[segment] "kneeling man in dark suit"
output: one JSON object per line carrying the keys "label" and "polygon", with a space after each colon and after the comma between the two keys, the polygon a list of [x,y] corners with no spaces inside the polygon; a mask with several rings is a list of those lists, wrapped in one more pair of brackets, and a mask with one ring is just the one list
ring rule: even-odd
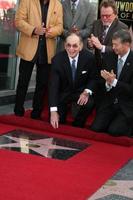
{"label": "kneeling man in dark suit", "polygon": [[96,117],[92,125],[91,129],[95,131],[102,132],[106,132],[112,135],[117,136],[125,135],[126,136],[131,136],[133,128],[133,53],[130,48],[131,48],[131,36],[128,30],[120,30],[115,32],[112,39],[113,52],[105,53],[103,58],[104,62],[104,69],[100,71],[103,79],[103,86],[105,90],[105,93],[103,97],[102,102],[97,112]]}
{"label": "kneeling man in dark suit", "polygon": [[55,128],[59,128],[59,123],[65,123],[68,109],[68,107],[72,102],[76,102],[80,107],[80,109],[74,120],[73,124],[74,126],[83,127],[87,117],[91,112],[94,105],[93,96],[96,89],[97,80],[97,72],[95,64],[95,60],[93,54],[86,50],[83,50],[83,44],[82,40],[80,36],[72,32],[66,39],[65,44],[65,50],[57,54],[52,60],[51,76],[50,83],[49,95],[50,113],[50,121],[51,125]]}

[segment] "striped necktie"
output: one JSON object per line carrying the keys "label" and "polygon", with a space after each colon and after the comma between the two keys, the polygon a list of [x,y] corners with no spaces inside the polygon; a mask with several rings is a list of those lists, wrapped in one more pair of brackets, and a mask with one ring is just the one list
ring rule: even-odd
{"label": "striped necktie", "polygon": [[72,15],[74,18],[76,11],[76,3],[74,2],[72,2],[71,11],[72,11]]}
{"label": "striped necktie", "polygon": [[105,25],[104,24],[103,29],[101,37],[101,41],[103,45],[107,32],[107,29],[108,27],[109,26]]}

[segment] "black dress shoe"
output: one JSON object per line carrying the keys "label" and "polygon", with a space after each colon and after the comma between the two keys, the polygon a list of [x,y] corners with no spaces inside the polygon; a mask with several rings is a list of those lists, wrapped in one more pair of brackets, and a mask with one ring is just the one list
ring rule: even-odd
{"label": "black dress shoe", "polygon": [[20,117],[24,116],[24,110],[20,110],[14,109],[14,113],[15,115]]}

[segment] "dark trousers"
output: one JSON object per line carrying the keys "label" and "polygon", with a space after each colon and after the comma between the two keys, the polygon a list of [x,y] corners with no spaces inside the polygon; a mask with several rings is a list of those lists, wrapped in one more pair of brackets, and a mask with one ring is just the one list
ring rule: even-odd
{"label": "dark trousers", "polygon": [[106,132],[114,136],[120,136],[124,135],[126,136],[130,136],[132,132],[132,128],[123,112],[121,110],[119,106],[119,104],[112,104],[111,106],[104,108],[99,108],[97,111],[96,116],[91,126],[91,130],[98,132]]}
{"label": "dark trousers", "polygon": [[[84,125],[88,117],[91,113],[94,107],[94,101],[92,97],[90,97],[89,100],[86,105],[80,106],[79,107],[78,112],[75,117],[73,122],[72,125],[78,127],[84,127]],[[58,112],[60,117],[59,120],[60,118],[60,123],[64,123],[63,124],[66,122],[67,112],[68,114],[68,109],[69,105],[71,105],[73,103],[77,103],[79,96],[79,94],[75,95],[71,95],[71,97],[69,97],[62,102],[61,101],[58,107]]]}
{"label": "dark trousers", "polygon": [[[19,76],[17,88],[16,93],[16,101],[14,111],[16,113],[24,113],[24,103],[28,88],[31,77],[32,71],[33,71],[34,63],[29,61],[26,61],[22,59],[20,61],[19,72]],[[40,115],[43,108],[44,94],[48,85],[49,74],[50,70],[50,65],[46,64],[45,65],[39,64],[41,65],[37,65],[36,78],[36,85],[33,100],[33,111],[37,112],[39,116],[39,113]]]}

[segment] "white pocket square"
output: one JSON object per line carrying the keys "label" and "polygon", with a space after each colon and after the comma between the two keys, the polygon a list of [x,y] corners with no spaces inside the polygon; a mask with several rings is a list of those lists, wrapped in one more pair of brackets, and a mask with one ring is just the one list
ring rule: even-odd
{"label": "white pocket square", "polygon": [[87,71],[82,71],[82,75],[83,74],[87,73]]}

